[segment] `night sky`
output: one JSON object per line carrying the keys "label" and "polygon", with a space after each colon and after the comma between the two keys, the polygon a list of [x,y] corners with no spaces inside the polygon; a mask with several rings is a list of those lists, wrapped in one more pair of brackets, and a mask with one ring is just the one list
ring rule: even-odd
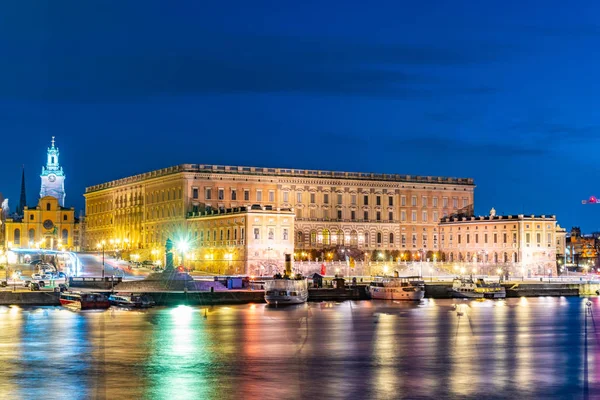
{"label": "night sky", "polygon": [[600,141],[600,5],[596,2],[541,1],[537,2],[445,1],[430,2],[272,1],[30,1],[21,0],[0,5],[0,122],[2,137],[0,189],[15,210],[19,197],[21,165],[25,164],[29,205],[36,205],[40,184],[39,175],[52,134],[56,136],[66,174],[66,204],[82,210],[86,186],[177,164],[197,163],[470,177],[476,180],[476,214],[487,214],[492,206],[501,214],[556,214],[562,227],[581,226],[584,231],[600,230],[600,205],[582,206],[581,200],[600,193],[598,152]]}

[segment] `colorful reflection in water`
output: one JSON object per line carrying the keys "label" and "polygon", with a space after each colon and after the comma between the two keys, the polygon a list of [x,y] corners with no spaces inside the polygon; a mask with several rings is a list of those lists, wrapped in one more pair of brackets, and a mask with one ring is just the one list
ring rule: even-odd
{"label": "colorful reflection in water", "polygon": [[600,342],[600,320],[593,314],[600,310],[599,299],[561,298],[524,298],[493,301],[426,300],[420,303],[375,302],[313,303],[287,308],[272,308],[257,304],[223,307],[192,307],[158,308],[146,311],[111,310],[99,312],[73,312],[58,308],[0,307],[0,398],[64,398],[191,399],[402,398],[600,398],[600,357],[596,356]]}

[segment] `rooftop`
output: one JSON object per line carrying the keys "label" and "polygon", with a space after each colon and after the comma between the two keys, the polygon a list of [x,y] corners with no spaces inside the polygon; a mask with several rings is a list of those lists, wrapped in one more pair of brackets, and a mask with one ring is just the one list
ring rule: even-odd
{"label": "rooftop", "polygon": [[100,190],[143,181],[147,179],[185,172],[198,173],[211,173],[239,175],[276,176],[312,178],[326,178],[356,180],[367,180],[390,181],[410,183],[449,184],[474,186],[473,178],[467,178],[390,174],[355,172],[296,169],[255,167],[214,165],[202,164],[182,164],[175,166],[169,167],[112,181],[92,186],[86,188],[86,193],[89,193]]}

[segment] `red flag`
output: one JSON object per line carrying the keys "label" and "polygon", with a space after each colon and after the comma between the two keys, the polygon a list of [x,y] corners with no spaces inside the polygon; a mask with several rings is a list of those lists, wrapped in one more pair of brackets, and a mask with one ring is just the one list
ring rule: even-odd
{"label": "red flag", "polygon": [[326,272],[326,266],[324,262],[321,266],[321,268],[320,275],[325,276]]}

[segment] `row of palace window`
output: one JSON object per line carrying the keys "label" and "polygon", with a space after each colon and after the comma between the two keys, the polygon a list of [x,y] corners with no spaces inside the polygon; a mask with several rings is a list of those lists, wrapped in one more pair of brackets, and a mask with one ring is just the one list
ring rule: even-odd
{"label": "row of palace window", "polygon": [[[206,232],[202,230],[193,232],[193,237],[194,242],[199,242],[201,246],[204,241],[238,241],[238,228],[229,228],[227,229],[215,229],[211,230],[207,229]],[[146,243],[162,241],[164,239],[163,235],[158,232],[154,232],[149,234],[146,238]],[[268,227],[266,232],[268,240],[275,240],[275,227]],[[255,227],[252,232],[255,240],[260,240],[262,231],[260,227]],[[284,242],[289,240],[289,228],[283,228],[281,232],[281,238]],[[244,239],[245,228],[240,228],[240,240]]]}
{"label": "row of palace window", "polygon": [[[340,220],[344,219],[344,215],[350,215],[350,220],[357,221],[357,211],[353,210],[331,210],[336,212],[337,219]],[[323,219],[330,219],[330,210],[324,209],[320,211]],[[372,211],[362,211],[363,220],[367,221],[371,220],[370,218]],[[433,211],[432,216],[432,222],[439,222],[439,211]],[[405,222],[407,221],[407,215],[405,210],[400,211],[400,221]],[[317,218],[317,209],[309,209],[309,218]],[[382,221],[382,211],[375,211],[375,221]],[[421,222],[429,222],[428,215],[429,215],[427,211],[423,211]],[[303,218],[303,210],[299,208],[296,211],[296,218],[300,219]],[[417,215],[417,211],[412,211],[411,220],[413,222],[418,222]],[[388,221],[394,221],[394,211],[388,211]],[[443,217],[447,216],[447,212],[443,211]]]}
{"label": "row of palace window", "polygon": [[[332,239],[339,244],[344,244],[345,236],[343,232],[333,233],[326,229],[321,232],[311,231],[310,236],[310,245],[332,245]],[[357,231],[352,231],[348,237],[350,246],[357,246],[359,241]],[[298,244],[302,245],[304,242],[304,232],[297,232],[296,237]],[[376,242],[378,245],[383,243],[383,232],[377,232],[375,236]],[[388,243],[393,246],[395,238],[393,231],[388,234]],[[405,247],[407,243],[407,234],[401,234],[401,243],[402,247]],[[417,247],[418,236],[416,233],[412,233],[412,245]],[[428,241],[428,237],[426,233],[422,233],[422,243],[426,248]],[[366,244],[370,243],[370,236],[368,232],[363,233],[363,239]],[[438,243],[438,235],[433,233],[433,244],[435,248]]]}
{"label": "row of palace window", "polygon": [[[21,231],[19,228],[15,228],[13,234],[13,241],[15,245],[20,245],[21,243]],[[29,229],[28,234],[28,239],[30,243],[36,242],[35,241],[35,229]],[[61,233],[61,238],[64,243],[67,243],[69,234],[67,229],[63,229]]]}
{"label": "row of palace window", "polygon": [[[213,195],[213,187],[204,187],[204,200],[225,200],[225,188],[217,188],[216,199]],[[255,200],[258,202],[264,201],[262,189],[256,189],[255,196]],[[376,194],[374,206],[383,206],[384,196]],[[271,202],[275,202],[275,190],[268,190],[266,201]],[[317,193],[309,192],[309,204],[317,204]],[[230,189],[230,201],[238,201],[237,189]],[[330,204],[330,193],[322,193],[322,204]],[[362,205],[369,206],[371,195],[362,195]],[[199,199],[199,187],[192,187],[192,199]],[[250,189],[243,189],[243,201],[250,201]],[[283,191],[283,203],[290,203],[290,191]],[[296,203],[303,203],[304,192],[296,192]],[[358,194],[350,194],[351,205],[358,205]],[[430,204],[428,196],[421,196],[421,206],[426,207]],[[385,196],[387,199],[387,206],[394,206],[394,196]],[[447,208],[449,205],[449,197],[442,197],[442,207]],[[453,208],[459,208],[459,199],[455,197],[451,199]],[[407,196],[400,196],[400,206],[407,206]],[[337,205],[343,205],[343,194],[336,194],[337,198]],[[411,196],[411,206],[418,207],[417,196]],[[438,197],[431,197],[431,205],[438,208]],[[468,198],[462,198],[462,207],[468,206]]]}
{"label": "row of palace window", "polygon": [[[535,234],[536,244],[541,245],[542,241],[542,234],[538,232]],[[547,246],[550,247],[552,243],[552,233],[547,233]],[[526,232],[525,236],[525,240],[526,244],[531,244],[531,234]],[[502,233],[502,243],[508,243],[508,233]],[[493,232],[492,237],[492,243],[498,243],[498,234]],[[517,243],[517,233],[513,231],[512,236],[512,243],[515,244]],[[483,243],[485,244],[489,243],[488,238],[488,234],[484,232],[483,237]],[[467,244],[471,243],[471,234],[465,234],[465,239]],[[474,237],[474,243],[479,244],[479,234],[475,232]],[[457,233],[457,240],[458,244],[462,244],[462,235]],[[453,235],[449,233],[449,244],[452,245],[453,239]],[[442,246],[444,243],[445,237],[442,233],[441,238]]]}

